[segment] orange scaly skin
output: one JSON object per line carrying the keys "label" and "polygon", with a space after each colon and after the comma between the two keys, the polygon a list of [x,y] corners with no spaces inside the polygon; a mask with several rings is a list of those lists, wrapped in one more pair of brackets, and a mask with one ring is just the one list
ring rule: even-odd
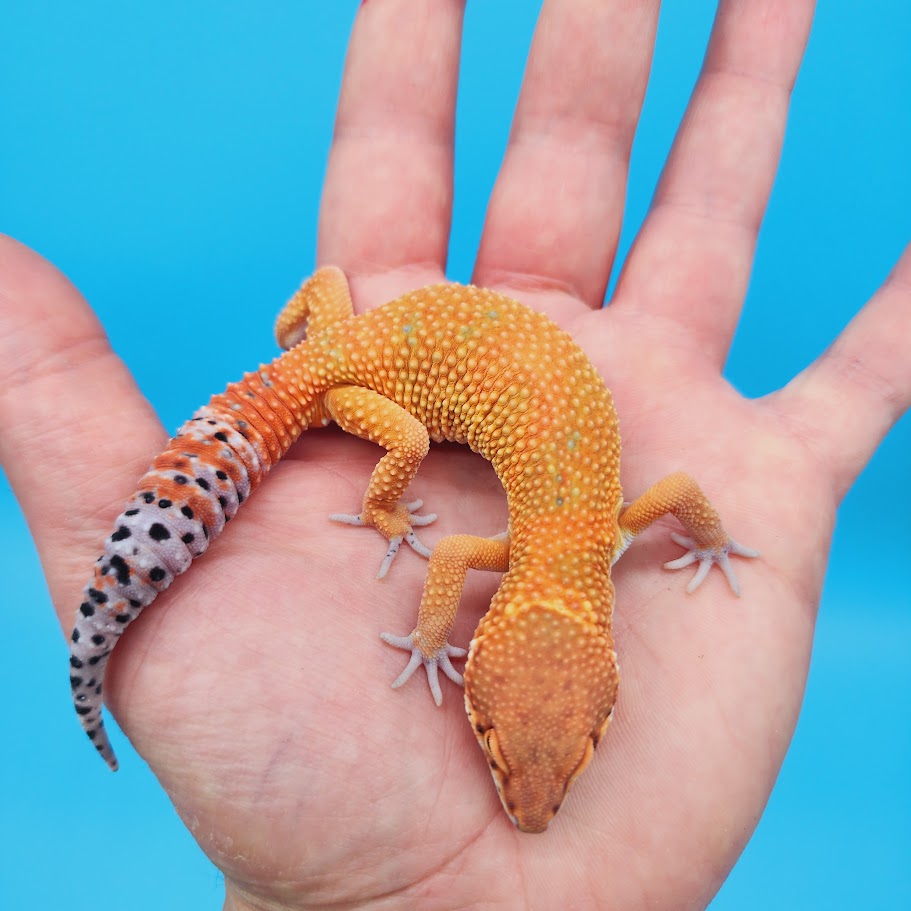
{"label": "orange scaly skin", "polygon": [[[112,767],[117,766],[100,722],[102,677],[113,643],[128,623],[204,549],[247,495],[306,428],[333,422],[388,449],[373,473],[359,515],[331,518],[377,528],[390,542],[379,573],[384,575],[403,540],[430,560],[416,628],[408,637],[382,636],[413,654],[397,685],[423,664],[436,702],[441,701],[437,670],[462,683],[449,658],[465,653],[448,642],[468,568],[506,572],[471,644],[464,675],[466,708],[509,817],[524,831],[543,832],[607,728],[616,696],[619,675],[610,631],[614,594],[609,568],[633,537],[660,515],[673,512],[688,531],[687,553],[669,567],[701,562],[695,585],[717,561],[737,591],[727,554],[756,555],[729,539],[711,505],[688,475],[671,475],[625,509],[619,482],[620,438],[610,394],[581,349],[549,319],[491,290],[452,284],[424,288],[355,318],[342,272],[325,267],[308,280],[280,316],[275,332],[288,353],[217,396],[190,421],[153,464],[107,542],[77,618],[71,655],[75,704],[88,734]],[[509,533],[488,539],[459,534],[443,539],[430,555],[412,531],[435,517],[412,515],[420,504],[401,501],[433,439],[465,443],[491,461],[505,489],[509,508]]]}

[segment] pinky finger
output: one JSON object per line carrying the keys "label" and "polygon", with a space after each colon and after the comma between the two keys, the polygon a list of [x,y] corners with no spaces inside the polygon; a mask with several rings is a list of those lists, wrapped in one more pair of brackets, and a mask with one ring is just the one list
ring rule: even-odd
{"label": "pinky finger", "polygon": [[837,495],[842,496],[863,468],[881,441],[911,404],[911,358],[908,353],[911,336],[911,247],[909,243],[886,281],[843,331],[830,348],[769,400],[817,453],[824,464],[830,466]]}

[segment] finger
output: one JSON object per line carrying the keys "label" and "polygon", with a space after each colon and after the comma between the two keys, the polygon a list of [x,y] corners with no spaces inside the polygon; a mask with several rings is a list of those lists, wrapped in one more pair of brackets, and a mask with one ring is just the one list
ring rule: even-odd
{"label": "finger", "polygon": [[532,288],[556,288],[582,299],[591,307],[601,306],[620,232],[630,149],[648,78],[658,12],[659,2],[607,3],[601,0],[546,0],[539,19],[505,158],[490,202],[476,266],[476,282],[520,291]]}
{"label": "finger", "polygon": [[911,362],[908,357],[908,341],[911,337],[911,248],[909,244],[886,281],[827,351],[783,389],[767,400],[786,417],[789,425],[818,453],[820,461],[832,474],[838,496],[843,495],[865,465],[884,436],[911,404]]}
{"label": "finger", "polygon": [[[454,118],[463,10],[463,0],[439,0],[433,3],[415,3],[411,0],[373,0],[360,6],[349,47],[321,207],[319,227],[319,262],[342,266],[363,295],[364,289],[359,277],[403,268],[412,272],[411,286],[442,278],[445,266],[452,203]],[[384,288],[383,295],[394,295],[395,289]]]}
{"label": "finger", "polygon": [[111,350],[101,325],[76,289],[50,263],[8,237],[0,236],[0,428],[0,459],[35,538],[62,622],[70,623],[79,581],[71,572],[79,563],[90,566],[103,533],[166,435],[123,364]]}
{"label": "finger", "polygon": [[652,208],[632,248],[618,284],[614,304],[616,308],[634,307],[673,322],[703,357],[706,353],[719,368],[725,359],[747,287],[757,235],[774,178],[782,144],[790,96],[808,36],[813,14],[813,0],[724,0],[719,7],[704,65],[655,195]]}

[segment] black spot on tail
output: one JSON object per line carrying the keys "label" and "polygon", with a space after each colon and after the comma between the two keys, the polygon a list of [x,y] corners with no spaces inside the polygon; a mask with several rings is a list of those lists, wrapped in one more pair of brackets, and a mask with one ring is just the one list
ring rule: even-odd
{"label": "black spot on tail", "polygon": [[111,567],[115,570],[118,583],[123,586],[130,584],[130,567],[121,555],[113,555],[110,560]]}

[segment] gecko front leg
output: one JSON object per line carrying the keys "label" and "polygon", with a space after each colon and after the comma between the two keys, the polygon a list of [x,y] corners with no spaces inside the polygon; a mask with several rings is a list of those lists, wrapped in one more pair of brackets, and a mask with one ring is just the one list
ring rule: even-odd
{"label": "gecko front leg", "polygon": [[655,484],[622,511],[619,518],[620,546],[613,556],[613,563],[619,558],[634,537],[660,517],[667,514],[673,514],[689,533],[687,537],[672,532],[672,539],[688,550],[682,557],[664,564],[666,569],[680,569],[699,561],[699,568],[687,587],[687,592],[692,592],[702,583],[713,565],[718,565],[724,574],[733,593],[740,596],[739,585],[729,559],[730,554],[751,558],[759,556],[759,552],[738,543],[723,528],[719,515],[695,481],[682,471],[668,476]]}
{"label": "gecko front leg", "polygon": [[460,686],[464,680],[452,665],[449,658],[465,656],[466,650],[449,645],[448,639],[454,623],[468,570],[472,569],[505,572],[509,566],[510,539],[505,534],[490,538],[462,534],[447,537],[440,541],[431,555],[418,615],[418,623],[412,633],[404,637],[386,633],[381,634],[381,638],[389,644],[411,652],[409,663],[392,685],[396,688],[404,684],[418,667],[423,664],[434,701],[439,706],[443,701],[438,679],[438,668]]}

